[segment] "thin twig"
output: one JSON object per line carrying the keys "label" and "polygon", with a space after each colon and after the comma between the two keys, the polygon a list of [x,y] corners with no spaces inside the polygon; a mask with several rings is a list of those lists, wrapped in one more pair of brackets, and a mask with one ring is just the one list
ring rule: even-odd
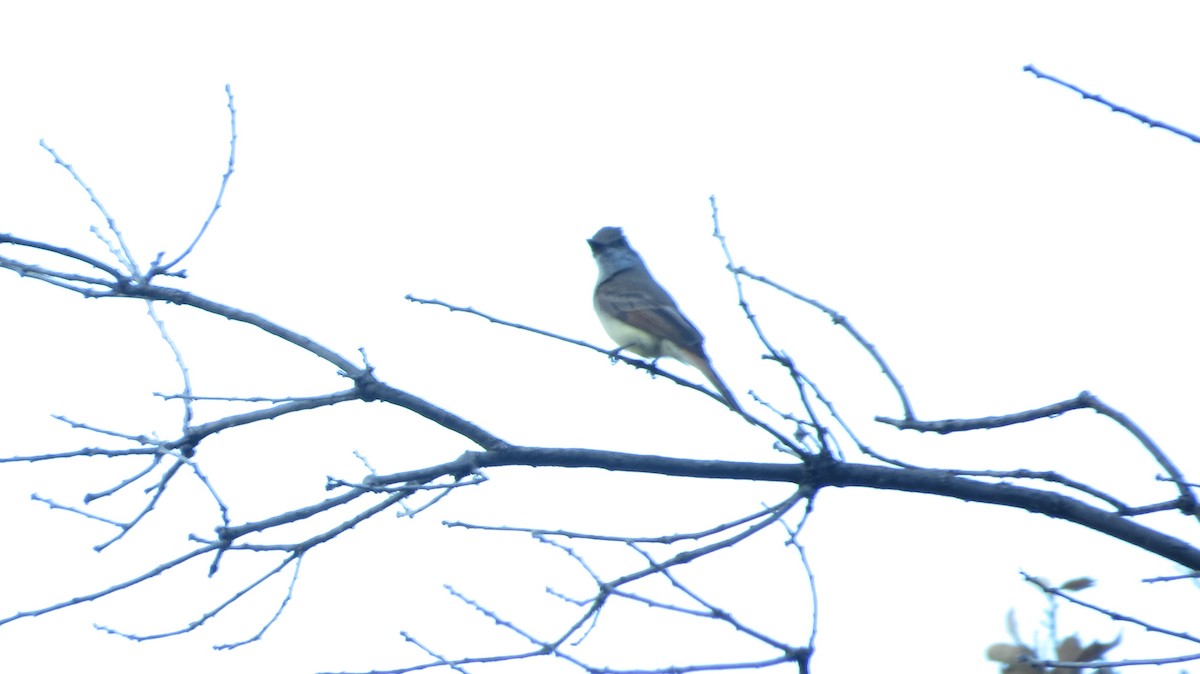
{"label": "thin twig", "polygon": [[914,414],[910,400],[903,386],[894,372],[881,355],[877,347],[862,335],[847,317],[821,302],[798,293],[764,276],[752,273],[744,267],[735,267],[734,273],[765,285],[821,311],[829,316],[834,324],[842,328],[870,355],[897,393],[905,418],[914,418]]}
{"label": "thin twig", "polygon": [[1195,643],[1200,643],[1200,639],[1187,633],[1162,628],[1137,618],[1125,615],[1081,600],[1069,593],[1063,591],[1044,582],[1028,573],[1021,571],[1023,579],[1033,584],[1046,593],[1066,600],[1071,603],[1104,615],[1115,621],[1126,622],[1137,625],[1149,631],[1163,634]]}
{"label": "thin twig", "polygon": [[1079,87],[1053,76],[1044,73],[1031,64],[1023,66],[1023,71],[1031,73],[1036,77],[1056,83],[1079,94],[1086,100],[1092,100],[1108,108],[1114,112],[1128,116],[1153,128],[1160,128],[1183,137],[1194,142],[1200,142],[1200,136],[1191,133],[1174,126],[1148,117],[1128,108],[1112,103],[1102,96],[1088,92]]}
{"label": "thin twig", "polygon": [[493,525],[482,525],[456,521],[442,521],[443,525],[449,528],[459,527],[476,530],[528,533],[536,537],[559,537],[610,542],[631,542],[655,544],[671,544],[685,540],[698,540],[715,535],[778,511],[778,509],[793,501],[794,496],[790,496],[781,503],[765,507],[761,510],[734,520],[722,523],[706,530],[653,537],[617,536],[568,531]]}
{"label": "thin twig", "polygon": [[[99,200],[90,187],[73,167],[65,162],[44,140],[39,140],[39,145],[51,155],[56,163],[64,168],[87,194],[92,202],[101,213],[109,230],[116,236],[120,249],[113,249],[114,253],[123,266],[127,269],[128,273],[136,277],[140,276],[138,266],[113,218]],[[93,230],[99,236],[99,230]],[[107,242],[101,235],[101,239]]]}
{"label": "thin twig", "polygon": [[164,272],[169,270],[188,256],[195,248],[208,229],[221,205],[230,178],[234,171],[236,144],[237,140],[236,113],[234,106],[234,99],[230,85],[226,83],[225,88],[230,119],[230,147],[226,171],[222,177],[218,193],[210,212],[193,240],[178,257],[167,263],[160,266],[156,265],[150,270],[150,275]]}
{"label": "thin twig", "polygon": [[[588,349],[603,354],[613,360],[622,362],[649,373],[669,380],[678,385],[701,392],[725,405],[723,398],[718,394],[704,387],[660,369],[652,363],[628,357],[583,341],[561,335],[537,328],[501,319],[473,308],[455,305],[436,299],[419,298],[410,294],[405,296],[406,300],[419,304],[443,307],[452,312],[460,312],[479,317],[498,325],[532,333]],[[766,423],[750,415],[743,410],[740,415],[749,423],[764,430],[784,444],[791,445],[791,440]]]}

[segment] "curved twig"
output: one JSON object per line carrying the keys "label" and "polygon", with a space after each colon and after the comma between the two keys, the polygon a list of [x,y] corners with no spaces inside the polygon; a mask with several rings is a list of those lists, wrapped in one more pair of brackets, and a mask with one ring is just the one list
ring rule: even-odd
{"label": "curved twig", "polygon": [[230,179],[234,171],[237,136],[236,117],[236,111],[234,107],[234,99],[230,85],[226,84],[224,89],[227,97],[227,105],[230,115],[230,147],[226,171],[222,177],[217,196],[209,213],[193,240],[176,258],[162,265],[155,264],[148,273],[148,277],[168,271],[187,257],[195,248],[208,229],[221,205],[224,194]]}
{"label": "curved twig", "polygon": [[883,358],[874,344],[866,339],[849,320],[846,316],[819,301],[800,294],[764,276],[752,273],[743,266],[732,269],[735,273],[760,283],[819,310],[828,315],[834,324],[842,328],[871,356],[896,392],[906,419],[915,418],[912,405],[905,389],[891,368]]}

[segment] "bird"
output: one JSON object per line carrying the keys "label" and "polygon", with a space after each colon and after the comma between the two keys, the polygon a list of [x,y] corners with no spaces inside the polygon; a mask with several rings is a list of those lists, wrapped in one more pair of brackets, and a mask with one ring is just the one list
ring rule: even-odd
{"label": "bird", "polygon": [[739,405],[727,386],[715,371],[703,346],[704,336],[681,311],[672,297],[651,275],[641,257],[630,245],[620,227],[602,227],[587,241],[597,264],[599,273],[593,296],[594,308],[605,331],[619,346],[613,353],[623,350],[654,360],[663,357],[673,358],[698,369],[714,387],[732,411],[742,412]]}

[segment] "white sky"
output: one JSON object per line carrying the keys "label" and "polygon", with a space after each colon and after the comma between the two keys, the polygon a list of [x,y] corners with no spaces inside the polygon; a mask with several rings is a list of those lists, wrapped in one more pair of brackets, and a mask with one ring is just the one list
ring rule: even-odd
{"label": "white sky", "polygon": [[[189,262],[189,290],[263,315],[348,354],[364,346],[384,380],[465,416],[512,442],[730,459],[778,461],[763,439],[701,397],[586,352],[402,300],[405,293],[439,298],[607,345],[589,302],[595,272],[584,240],[602,225],[620,225],[707,338],[713,361],[735,391],[760,390],[795,408],[739,313],[712,231],[707,197],[713,193],[738,261],[846,313],[891,362],[924,418],[994,415],[1044,405],[1088,389],[1132,416],[1195,478],[1195,284],[1197,147],[1020,71],[1028,63],[1157,119],[1200,133],[1198,7],[1187,2],[506,3],[202,3],[62,3],[1,9],[0,231],[103,253],[86,229],[100,220],[79,189],[36,143],[42,138],[89,181],[143,259],[184,246],[209,210],[229,151],[225,83],[232,85],[238,115],[237,169],[214,227]],[[437,526],[441,518],[652,535],[702,528],[782,496],[779,487],[616,477],[589,471],[506,471],[415,522],[381,518],[308,559],[295,603],[263,642],[226,654],[209,647],[253,634],[279,595],[259,596],[208,631],[138,646],[93,632],[92,622],[146,632],[183,626],[250,571],[248,564],[210,582],[197,566],[126,597],[0,628],[0,651],[22,671],[303,671],[397,666],[420,658],[396,634],[405,629],[449,650],[513,643],[442,591],[444,581],[530,621],[562,610],[541,588],[583,590],[576,570],[521,537],[469,535]],[[1043,605],[1017,569],[1060,580],[1090,574],[1102,581],[1086,598],[1184,630],[1199,630],[1186,586],[1145,588],[1137,581],[1175,569],[1115,541],[1019,512],[899,494],[851,491],[821,494],[806,537],[822,596],[816,671],[996,671],[981,655],[989,643],[1005,639],[1003,614],[1014,605],[1028,635]],[[178,389],[175,367],[139,305],[92,302],[3,274],[2,451],[11,454],[74,449],[99,439],[60,428],[51,412],[130,432],[177,431],[177,411],[149,394]],[[1016,429],[948,439],[895,433],[870,419],[901,412],[868,359],[816,312],[758,291],[752,297],[767,326],[877,450],[924,466],[1054,469],[1143,503],[1170,498],[1148,456],[1110,423],[1087,413]],[[32,491],[69,503],[130,473],[120,464],[98,460],[70,465],[0,467],[6,544],[0,588],[0,615],[93,590],[183,549],[187,521],[212,526],[201,497],[181,489],[137,538],[96,556],[90,550],[108,531],[27,500]],[[382,406],[361,406],[224,435],[204,445],[206,466],[242,521],[323,498],[323,476],[360,477],[355,448],[388,472],[437,462],[469,448],[465,442]],[[201,394],[302,395],[344,387],[327,366],[231,324],[164,308]],[[808,609],[795,557],[780,551],[778,531],[710,577],[744,618],[801,641]],[[616,667],[677,640],[690,650],[722,642],[660,624],[639,644],[596,644],[597,662]],[[1128,629],[1121,658],[1186,653]],[[1116,626],[1073,614],[1065,628],[1108,639]],[[551,661],[487,671],[572,671]],[[116,515],[136,506],[132,496],[109,506]]]}

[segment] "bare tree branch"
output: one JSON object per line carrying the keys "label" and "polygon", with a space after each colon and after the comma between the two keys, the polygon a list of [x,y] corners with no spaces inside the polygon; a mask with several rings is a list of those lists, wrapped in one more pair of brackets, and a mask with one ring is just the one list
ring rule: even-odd
{"label": "bare tree branch", "polygon": [[1171,125],[1152,119],[1133,110],[1113,103],[1098,94],[1093,94],[1065,81],[1042,72],[1030,63],[1022,68],[1025,72],[1029,72],[1038,78],[1054,82],[1079,94],[1086,100],[1092,100],[1108,108],[1114,112],[1126,115],[1153,128],[1160,128],[1188,139],[1194,142],[1200,142],[1200,136],[1193,134]]}
{"label": "bare tree branch", "polygon": [[1136,424],[1125,415],[1104,403],[1091,393],[1083,390],[1077,397],[1039,408],[1006,415],[968,419],[953,419],[930,421],[923,421],[915,419],[893,419],[885,417],[876,417],[876,421],[890,425],[902,430],[907,429],[944,434],[973,430],[998,428],[1057,416],[1074,410],[1090,409],[1113,420],[1135,437],[1167,473],[1179,488],[1180,498],[1176,506],[1181,512],[1200,518],[1200,510],[1194,493],[1179,469],[1153,440]]}
{"label": "bare tree branch", "polygon": [[169,262],[160,265],[156,259],[148,274],[148,278],[158,274],[167,272],[190,255],[206,232],[222,205],[222,199],[234,170],[237,138],[236,113],[234,106],[234,99],[230,85],[226,83],[225,90],[230,117],[230,149],[227,164],[227,169],[223,175],[217,195],[210,211],[193,240],[179,255]]}
{"label": "bare tree branch", "polygon": [[[122,517],[108,517],[34,494],[47,507],[111,525],[118,533],[95,548],[101,551],[147,520],[171,484],[196,478],[214,502],[214,536],[188,535],[193,550],[108,588],[0,619],[0,625],[107,597],[212,552],[208,574],[217,573],[223,560],[280,553],[282,560],[183,626],[143,635],[97,626],[103,631],[140,641],[193,632],[294,563],[291,581],[275,612],[252,637],[216,647],[227,650],[261,639],[291,602],[304,554],[384,512],[412,518],[490,477],[483,470],[514,466],[590,468],[682,478],[787,483],[796,487],[787,500],[690,532],[635,537],[509,524],[502,526],[444,522],[444,526],[525,534],[564,553],[595,585],[573,599],[568,592],[546,588],[571,614],[548,639],[448,585],[450,595],[533,646],[515,653],[454,657],[402,633],[423,655],[423,663],[392,670],[405,673],[440,667],[466,673],[468,666],[550,655],[587,672],[692,672],[752,669],[790,662],[806,673],[817,635],[817,587],[800,535],[822,487],[855,487],[936,495],[957,500],[998,505],[1059,519],[1123,541],[1191,569],[1200,569],[1200,548],[1132,517],[1171,509],[1200,518],[1194,489],[1171,459],[1135,422],[1088,393],[1045,407],[1002,416],[940,421],[918,421],[905,388],[873,344],[836,310],[737,265],[720,225],[715,197],[710,197],[713,229],[737,289],[738,304],[770,359],[795,388],[796,401],[767,400],[750,392],[771,415],[771,424],[742,412],[764,442],[786,454],[784,462],[710,461],[572,447],[531,447],[494,435],[458,413],[379,380],[365,354],[342,354],[262,316],[173,287],[187,274],[173,270],[191,254],[215,219],[234,170],[237,132],[232,92],[226,87],[231,130],[228,160],[214,203],[192,241],[173,259],[160,252],[149,265],[135,257],[116,221],[76,170],[43,142],[42,146],[87,194],[107,225],[92,229],[117,263],[106,262],[62,246],[0,234],[9,256],[0,258],[0,267],[84,297],[143,300],[181,375],[181,391],[157,396],[182,408],[179,435],[162,439],[155,431],[124,432],[59,416],[60,421],[101,435],[124,448],[95,447],[0,458],[0,462],[33,462],[103,455],[128,469],[115,484],[84,496],[84,504],[143,485],[138,504]],[[864,444],[832,402],[761,325],[743,290],[752,280],[827,314],[874,362],[898,396],[903,418],[875,417],[893,428],[948,433],[1026,423],[1086,408],[1110,418],[1137,439],[1163,470],[1179,498],[1136,506],[1117,496],[1054,471],[936,469],[890,458]],[[358,452],[367,475],[360,479],[324,476],[323,489],[309,505],[234,524],[228,507],[202,468],[197,446],[210,436],[269,420],[358,400],[388,404],[412,412],[475,447],[450,461],[382,475]],[[155,309],[161,301],[245,324],[309,353],[353,382],[349,389],[308,397],[207,396],[196,393],[184,356]],[[779,522],[785,528],[809,582],[812,627],[804,636],[773,633],[708,597],[701,586],[684,583],[676,569],[738,545]],[[689,663],[654,669],[619,670],[589,664],[573,650],[605,623],[599,617],[607,606],[632,604],[681,617],[715,621],[731,627],[739,639],[779,652],[775,657],[737,662]],[[469,308],[408,295],[409,302],[442,307],[598,353],[721,400],[710,391],[644,362],[536,327],[522,325]],[[264,405],[195,425],[195,410],[214,400]],[[622,550],[626,566],[614,572],[584,556],[584,547]],[[1195,643],[1200,639],[1059,595],[1110,617]],[[1027,69],[1147,123],[1181,133],[1041,73]],[[847,462],[842,447],[858,446],[866,463]],[[1039,660],[1041,665],[1101,667],[1105,663],[1067,664]],[[1033,487],[1009,484],[1007,480],[1036,480]],[[729,455],[743,456],[745,447],[734,447]]]}
{"label": "bare tree branch", "polygon": [[1137,625],[1149,631],[1163,634],[1191,642],[1200,644],[1200,638],[1193,636],[1186,632],[1182,632],[1159,627],[1137,618],[1125,615],[1081,600],[1072,594],[1055,587],[1032,575],[1022,571],[1021,575],[1023,579],[1039,588],[1046,593],[1101,614],[1117,622],[1126,622]]}

